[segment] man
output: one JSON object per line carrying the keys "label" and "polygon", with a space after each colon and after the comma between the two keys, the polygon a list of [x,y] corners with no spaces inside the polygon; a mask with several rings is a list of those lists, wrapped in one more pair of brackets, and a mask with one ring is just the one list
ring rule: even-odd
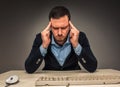
{"label": "man", "polygon": [[49,16],[49,23],[47,26],[41,33],[37,34],[33,44],[32,50],[31,50],[30,54],[25,62],[25,68],[28,73],[32,73],[36,71],[41,64],[42,60],[46,61],[45,62],[45,65],[43,69],[44,70],[79,70],[81,69],[78,63],[79,61],[85,69],[90,72],[94,72],[96,70],[97,66],[97,61],[90,48],[90,46],[87,38],[84,32],[79,31],[72,23],[70,19],[71,19],[70,13],[68,9],[66,7],[62,6],[56,6],[50,11]]}

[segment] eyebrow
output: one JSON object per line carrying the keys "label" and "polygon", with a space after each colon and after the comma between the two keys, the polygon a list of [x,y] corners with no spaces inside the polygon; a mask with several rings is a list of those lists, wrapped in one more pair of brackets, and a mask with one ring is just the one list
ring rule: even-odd
{"label": "eyebrow", "polygon": [[61,27],[57,27],[51,26],[54,28],[67,28],[69,25]]}

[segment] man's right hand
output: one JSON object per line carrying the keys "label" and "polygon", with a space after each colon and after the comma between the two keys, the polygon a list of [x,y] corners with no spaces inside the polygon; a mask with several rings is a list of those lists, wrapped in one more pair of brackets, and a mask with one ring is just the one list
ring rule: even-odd
{"label": "man's right hand", "polygon": [[42,38],[42,44],[43,48],[47,48],[49,46],[50,40],[50,34],[51,22],[49,22],[48,26],[41,32]]}

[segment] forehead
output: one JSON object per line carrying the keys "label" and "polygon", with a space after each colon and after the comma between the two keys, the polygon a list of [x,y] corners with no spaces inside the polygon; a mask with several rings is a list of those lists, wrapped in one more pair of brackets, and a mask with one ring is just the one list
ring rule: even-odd
{"label": "forehead", "polygon": [[65,16],[58,18],[60,19],[55,19],[51,18],[51,22],[52,26],[57,27],[64,26],[68,25],[68,16],[65,15]]}

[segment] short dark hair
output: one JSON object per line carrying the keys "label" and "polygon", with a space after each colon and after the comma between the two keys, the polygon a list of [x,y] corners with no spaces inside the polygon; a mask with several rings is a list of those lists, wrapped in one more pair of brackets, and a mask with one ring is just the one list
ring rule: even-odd
{"label": "short dark hair", "polygon": [[67,15],[69,20],[71,19],[71,16],[69,11],[66,7],[62,6],[56,6],[53,8],[52,9],[49,14],[49,21],[52,17],[53,18],[57,19],[66,15]]}

